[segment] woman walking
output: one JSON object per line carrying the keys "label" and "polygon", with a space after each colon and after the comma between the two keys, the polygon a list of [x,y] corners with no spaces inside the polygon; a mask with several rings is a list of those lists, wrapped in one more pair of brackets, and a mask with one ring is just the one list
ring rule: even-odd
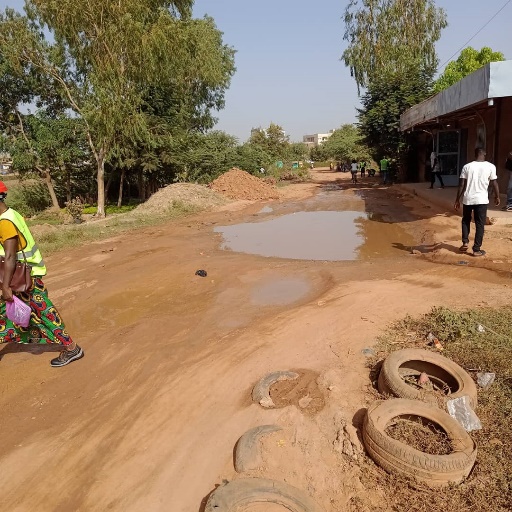
{"label": "woman walking", "polygon": [[[0,256],[4,258],[4,270],[0,311],[0,343],[13,342],[22,343],[61,344],[64,349],[57,358],[52,359],[50,363],[52,367],[61,367],[81,358],[84,354],[83,350],[73,341],[67,332],[62,318],[49,298],[42,279],[46,274],[46,268],[40,252],[24,219],[19,213],[6,205],[7,188],[4,183],[0,181]],[[31,307],[30,323],[26,329],[12,322],[6,315],[6,302],[13,302],[13,293],[10,284],[15,270],[16,262],[26,260],[31,269],[32,289],[25,293],[14,293],[21,300]]]}

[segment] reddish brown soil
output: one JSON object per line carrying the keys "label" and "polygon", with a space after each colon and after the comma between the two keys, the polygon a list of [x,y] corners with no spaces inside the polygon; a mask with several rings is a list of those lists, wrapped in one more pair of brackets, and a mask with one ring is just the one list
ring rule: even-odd
{"label": "reddish brown soil", "polygon": [[243,200],[260,200],[277,199],[280,197],[276,188],[267,182],[244,171],[236,168],[234,168],[220,176],[212,182],[211,187],[214,190],[232,199]]}
{"label": "reddish brown soil", "polygon": [[[195,216],[78,248],[48,258],[49,275],[46,282],[72,334],[86,352],[85,358],[62,369],[52,369],[48,363],[55,353],[19,346],[7,345],[0,350],[0,399],[1,421],[0,466],[2,470],[0,510],[7,512],[134,511],[199,512],[203,498],[225,479],[240,478],[233,470],[233,447],[243,432],[257,425],[277,423],[285,429],[265,439],[262,467],[253,475],[279,479],[305,490],[328,512],[367,510],[382,503],[378,488],[364,489],[357,465],[338,450],[341,424],[359,427],[367,404],[369,373],[361,350],[372,345],[382,329],[395,319],[427,312],[434,304],[455,307],[509,303],[512,295],[505,279],[485,269],[438,264],[404,250],[391,257],[365,261],[327,263],[266,258],[219,250],[220,237],[212,232],[215,224],[252,221],[262,203]],[[270,371],[302,367],[320,375],[318,385],[325,397],[325,407],[312,417],[294,405],[269,411],[251,402],[250,395],[254,383]],[[420,240],[427,233],[455,239],[460,220],[455,217],[436,218],[434,212],[392,192],[371,186],[366,205],[386,204],[388,215]],[[291,304],[265,306],[251,302],[252,290],[263,283],[298,275],[309,281],[310,293]],[[322,171],[315,173],[316,183],[285,187],[285,197],[295,200],[286,207],[300,208],[299,198],[331,186],[336,178],[342,188],[349,188],[348,177]],[[207,279],[193,275],[200,268],[208,270]],[[354,195],[354,205],[362,200]],[[403,216],[411,211],[419,216]]]}

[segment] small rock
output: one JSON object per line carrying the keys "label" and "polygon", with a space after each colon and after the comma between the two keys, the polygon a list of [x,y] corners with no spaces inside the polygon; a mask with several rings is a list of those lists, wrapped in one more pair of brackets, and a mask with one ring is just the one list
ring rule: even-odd
{"label": "small rock", "polygon": [[343,441],[342,448],[342,453],[350,457],[354,457],[354,450],[352,444],[348,439],[344,439]]}
{"label": "small rock", "polygon": [[298,404],[300,408],[304,409],[308,407],[309,406],[313,399],[307,395],[299,400]]}
{"label": "small rock", "polygon": [[207,277],[207,271],[203,270],[197,270],[195,273],[195,275],[202,277]]}
{"label": "small rock", "polygon": [[480,324],[477,327],[478,332],[481,333],[485,333],[486,331],[485,327]]}
{"label": "small rock", "polygon": [[421,251],[415,249],[411,251],[411,254],[414,255],[420,255],[422,254]]}

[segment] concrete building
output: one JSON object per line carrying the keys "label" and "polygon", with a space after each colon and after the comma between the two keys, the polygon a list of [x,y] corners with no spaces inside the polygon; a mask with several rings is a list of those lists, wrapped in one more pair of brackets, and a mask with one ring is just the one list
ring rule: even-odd
{"label": "concrete building", "polygon": [[303,143],[310,147],[316,147],[322,144],[330,138],[334,132],[332,129],[329,133],[320,133],[309,135],[303,135]]}
{"label": "concrete building", "polygon": [[512,60],[488,64],[447,89],[406,111],[401,117],[401,130],[407,134],[413,148],[407,164],[406,180],[419,182],[430,180],[430,155],[433,150],[437,152],[441,165],[443,179],[448,186],[456,186],[463,166],[474,159],[474,149],[483,146],[487,152],[487,160],[497,165],[500,190],[506,190],[510,172],[503,169],[508,152],[512,150],[512,131],[510,127],[512,123]]}

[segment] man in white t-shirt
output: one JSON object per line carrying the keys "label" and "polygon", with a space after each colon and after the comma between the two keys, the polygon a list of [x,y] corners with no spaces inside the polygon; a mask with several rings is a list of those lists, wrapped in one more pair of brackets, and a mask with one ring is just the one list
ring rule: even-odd
{"label": "man in white t-shirt", "polygon": [[489,201],[489,195],[488,191],[490,183],[492,183],[495,196],[495,205],[499,207],[500,199],[496,169],[495,165],[485,160],[486,154],[484,149],[479,148],[475,150],[476,160],[465,165],[461,171],[458,192],[455,204],[455,210],[460,210],[460,199],[462,198],[463,205],[462,228],[462,240],[463,244],[460,248],[460,252],[466,252],[468,248],[472,214],[474,218],[476,229],[473,248],[473,256],[483,256],[487,253],[480,249],[482,245]]}

